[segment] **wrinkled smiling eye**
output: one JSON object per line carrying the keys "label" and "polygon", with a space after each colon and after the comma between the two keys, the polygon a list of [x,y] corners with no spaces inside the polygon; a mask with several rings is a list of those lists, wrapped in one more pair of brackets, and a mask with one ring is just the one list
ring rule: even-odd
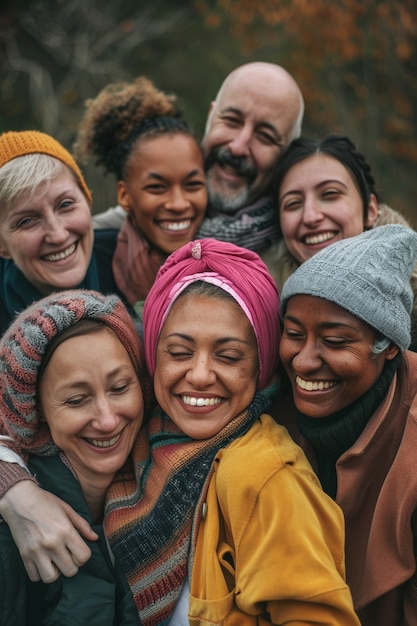
{"label": "wrinkled smiling eye", "polygon": [[264,132],[258,132],[257,135],[259,141],[267,145],[275,146],[281,149],[283,146],[274,136]]}
{"label": "wrinkled smiling eye", "polygon": [[72,397],[67,399],[65,403],[69,406],[72,407],[76,407],[82,404],[84,399],[85,399],[85,396],[78,396],[76,397]]}
{"label": "wrinkled smiling eye", "polygon": [[174,359],[178,359],[178,360],[187,358],[192,357],[192,353],[188,351],[172,350],[168,350],[168,355]]}
{"label": "wrinkled smiling eye", "polygon": [[22,219],[17,222],[16,226],[19,230],[19,228],[23,229],[31,227],[35,222],[35,219],[30,217],[27,217]]}
{"label": "wrinkled smiling eye", "polygon": [[224,116],[221,118],[222,120],[230,125],[235,126],[237,126],[242,123],[240,119],[236,117],[232,116],[228,115],[230,116]]}

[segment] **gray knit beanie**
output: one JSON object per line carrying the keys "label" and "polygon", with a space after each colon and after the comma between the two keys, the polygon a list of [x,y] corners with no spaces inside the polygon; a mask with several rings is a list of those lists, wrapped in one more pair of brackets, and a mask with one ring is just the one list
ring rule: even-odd
{"label": "gray knit beanie", "polygon": [[391,224],[372,229],[357,236],[340,241],[327,247],[302,264],[285,282],[281,295],[281,316],[284,317],[288,299],[295,295],[310,295],[323,298],[337,304],[378,331],[389,339],[403,351],[408,348],[411,340],[410,321],[414,295],[410,283],[411,274],[417,259],[417,233],[411,229],[398,224]]}

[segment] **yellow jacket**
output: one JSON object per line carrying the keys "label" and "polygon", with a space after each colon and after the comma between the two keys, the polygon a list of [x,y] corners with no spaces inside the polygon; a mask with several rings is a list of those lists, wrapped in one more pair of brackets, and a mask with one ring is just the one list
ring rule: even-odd
{"label": "yellow jacket", "polygon": [[247,626],[271,624],[329,626],[359,626],[359,621],[354,612],[350,592],[345,582],[344,557],[344,525],[341,510],[322,490],[314,473],[300,448],[293,442],[285,428],[281,427],[268,415],[262,415],[246,435],[218,453],[213,464],[213,471],[197,521],[196,536],[191,572],[189,617],[191,626],[203,625]]}

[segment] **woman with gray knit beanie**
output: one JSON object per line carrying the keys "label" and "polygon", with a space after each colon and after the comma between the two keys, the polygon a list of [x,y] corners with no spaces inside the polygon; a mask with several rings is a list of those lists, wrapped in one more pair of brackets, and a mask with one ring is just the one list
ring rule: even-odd
{"label": "woman with gray knit beanie", "polygon": [[346,522],[346,571],[355,606],[363,626],[400,626],[417,624],[416,563],[417,528],[415,522],[417,515],[417,354],[407,350],[410,343],[410,315],[413,304],[410,276],[417,259],[417,233],[399,224],[383,226],[331,245],[304,262],[285,282],[281,302],[283,333],[280,346],[281,360],[290,380],[296,411],[293,424],[281,404],[278,420],[289,428],[304,450],[317,473],[324,489],[343,509]]}
{"label": "woman with gray knit beanie", "polygon": [[91,558],[71,579],[63,576],[48,584],[31,582],[8,526],[0,523],[0,623],[10,626],[70,625],[131,626],[141,624],[128,583],[111,554],[102,527],[105,493],[121,467],[129,473],[127,461],[141,425],[149,390],[140,340],[131,317],[118,296],[105,296],[92,291],[73,290],[61,292],[38,301],[19,315],[2,338],[0,345],[0,368],[1,382],[0,409],[6,434],[23,455],[29,469],[43,488],[61,498],[90,524],[96,533],[89,543]]}

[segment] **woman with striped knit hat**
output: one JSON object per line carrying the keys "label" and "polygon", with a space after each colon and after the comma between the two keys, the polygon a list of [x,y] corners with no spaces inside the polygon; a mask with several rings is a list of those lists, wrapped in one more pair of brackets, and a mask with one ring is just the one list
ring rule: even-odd
{"label": "woman with striped knit hat", "polygon": [[0,623],[11,625],[86,625],[131,626],[141,624],[126,579],[112,559],[103,535],[102,526],[105,492],[120,468],[130,472],[126,463],[143,419],[145,400],[150,399],[141,345],[133,321],[118,296],[104,296],[92,291],[73,290],[51,295],[39,301],[20,314],[3,337],[0,346],[0,411],[6,433],[17,447],[42,487],[63,499],[91,524],[97,535],[90,543],[91,557],[72,579],[61,576],[51,584],[31,582],[7,525],[0,524]]}

